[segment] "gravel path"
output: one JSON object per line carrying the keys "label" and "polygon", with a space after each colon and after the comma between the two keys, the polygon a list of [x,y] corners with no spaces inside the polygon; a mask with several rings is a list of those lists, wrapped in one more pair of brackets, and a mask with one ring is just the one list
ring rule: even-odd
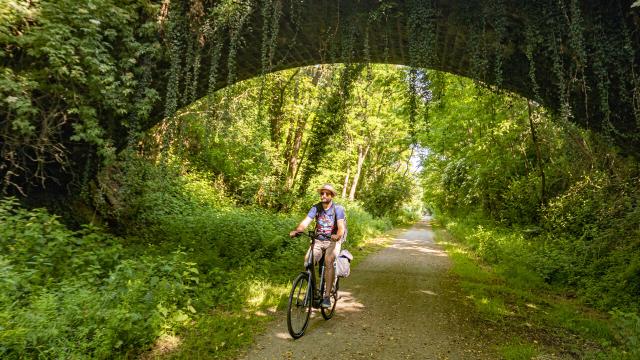
{"label": "gravel path", "polygon": [[284,311],[266,333],[258,337],[252,348],[242,355],[240,359],[495,359],[499,357],[494,353],[492,329],[483,328],[471,318],[473,311],[464,301],[464,296],[449,274],[450,261],[444,251],[433,240],[434,235],[427,218],[396,238],[391,246],[370,256],[354,269],[350,277],[341,281],[340,297],[333,320],[324,321],[318,311],[314,310],[310,324],[303,338],[294,340],[288,335]]}

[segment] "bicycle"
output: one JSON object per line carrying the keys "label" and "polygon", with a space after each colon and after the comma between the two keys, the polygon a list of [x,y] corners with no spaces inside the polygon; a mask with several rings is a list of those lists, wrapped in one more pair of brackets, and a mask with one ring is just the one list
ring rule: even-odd
{"label": "bicycle", "polygon": [[[319,305],[322,301],[325,287],[324,272],[325,268],[324,261],[324,251],[319,263],[319,274],[320,276],[319,289],[316,282],[313,252],[311,250],[309,260],[305,266],[307,268],[297,276],[293,283],[288,302],[287,319],[288,331],[293,338],[297,339],[303,336],[308,325],[312,308],[320,308],[322,316],[325,320],[331,319],[335,312],[335,309],[338,298],[339,278],[335,277],[333,289],[330,295],[333,301],[331,308],[324,308]],[[307,233],[300,232],[297,237],[303,234],[311,239],[311,249],[313,249],[317,238],[312,230]]]}

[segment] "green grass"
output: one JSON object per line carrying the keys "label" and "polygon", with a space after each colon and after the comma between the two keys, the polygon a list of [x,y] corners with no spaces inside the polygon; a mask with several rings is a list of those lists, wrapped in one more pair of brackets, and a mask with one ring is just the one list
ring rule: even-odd
{"label": "green grass", "polygon": [[534,358],[539,355],[538,347],[533,344],[525,343],[521,343],[521,339],[515,339],[515,341],[511,343],[499,346],[498,348],[498,352],[504,360],[530,360]]}
{"label": "green grass", "polygon": [[550,324],[558,326],[585,337],[605,343],[609,343],[614,341],[614,334],[611,325],[604,315],[591,311],[589,311],[569,302],[569,303],[561,299],[557,299],[551,306],[546,317]]}
{"label": "green grass", "polygon": [[289,290],[288,282],[275,286],[254,283],[251,288],[252,293],[244,308],[231,310],[213,309],[202,316],[194,325],[184,329],[179,338],[179,345],[172,351],[168,351],[163,354],[161,350],[164,338],[159,338],[150,354],[160,358],[159,354],[171,359],[187,359],[202,358],[225,359],[235,358],[239,353],[253,342],[255,334],[262,333],[267,325],[273,320],[277,310],[282,310],[286,300],[286,295]]}
{"label": "green grass", "polygon": [[[451,232],[436,223],[436,240],[443,245],[453,261],[452,272],[458,277],[460,285],[475,308],[479,317],[492,323],[499,323],[516,335],[498,347],[498,352],[506,359],[531,359],[540,353],[553,352],[562,350],[587,356],[589,352],[597,350],[609,354],[615,358],[614,353],[620,353],[613,345],[616,340],[612,322],[606,315],[586,307],[577,300],[563,296],[563,289],[551,287],[543,281],[540,276],[527,266],[525,243],[515,235],[502,233],[485,228],[479,230],[486,235],[473,235],[473,228],[464,224],[454,223]],[[494,258],[488,261],[479,252],[478,239],[482,240],[483,236],[490,237],[495,245],[494,255],[498,253],[498,261]],[[459,234],[461,241],[450,233]],[[531,344],[539,340],[540,344]]]}

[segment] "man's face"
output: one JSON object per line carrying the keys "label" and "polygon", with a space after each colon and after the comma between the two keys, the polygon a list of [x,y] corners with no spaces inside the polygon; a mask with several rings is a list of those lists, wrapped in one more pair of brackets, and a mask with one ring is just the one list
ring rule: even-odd
{"label": "man's face", "polygon": [[321,202],[324,203],[330,203],[332,199],[332,194],[331,192],[326,190],[321,190],[323,191],[320,191]]}

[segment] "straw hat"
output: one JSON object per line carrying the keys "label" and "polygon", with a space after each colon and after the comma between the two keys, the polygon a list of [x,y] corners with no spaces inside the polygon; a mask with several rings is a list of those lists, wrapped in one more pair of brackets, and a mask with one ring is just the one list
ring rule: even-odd
{"label": "straw hat", "polygon": [[331,192],[333,197],[335,197],[337,194],[336,190],[334,189],[332,185],[328,184],[325,184],[318,188],[318,193],[319,193],[324,190],[327,191]]}

